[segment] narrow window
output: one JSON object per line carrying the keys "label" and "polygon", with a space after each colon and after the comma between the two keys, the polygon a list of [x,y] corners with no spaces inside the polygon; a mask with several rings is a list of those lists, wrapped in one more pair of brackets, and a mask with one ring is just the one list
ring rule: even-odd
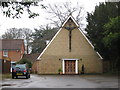
{"label": "narrow window", "polygon": [[6,57],[8,57],[8,51],[6,50],[3,51],[3,56]]}

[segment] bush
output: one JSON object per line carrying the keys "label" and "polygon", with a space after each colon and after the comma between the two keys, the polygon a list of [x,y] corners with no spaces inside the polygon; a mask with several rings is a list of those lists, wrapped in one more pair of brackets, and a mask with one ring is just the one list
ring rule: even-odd
{"label": "bush", "polygon": [[63,71],[62,70],[60,67],[58,70],[59,73]]}
{"label": "bush", "polygon": [[31,68],[32,66],[31,60],[30,62],[28,59],[22,59],[18,62],[16,63],[19,64],[28,64],[28,67]]}

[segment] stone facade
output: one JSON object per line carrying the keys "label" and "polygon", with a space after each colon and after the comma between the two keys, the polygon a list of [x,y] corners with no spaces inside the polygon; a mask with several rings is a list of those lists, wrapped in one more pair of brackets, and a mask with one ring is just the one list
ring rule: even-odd
{"label": "stone facade", "polygon": [[74,28],[76,29],[72,30],[71,39],[71,53],[69,50],[69,31],[64,28],[64,27],[68,26],[68,22],[71,17],[72,21],[72,25],[70,26],[78,27],[76,23],[72,17],[70,15],[67,20],[63,25],[63,26],[57,33],[38,58],[39,60],[37,64],[38,66],[38,74],[58,74],[58,69],[62,69],[63,74],[65,74],[65,64],[64,60],[76,60],[75,69],[75,74],[77,74],[81,73],[82,69],[82,65],[84,64],[84,73],[102,73],[103,71],[102,67],[102,62],[103,62],[101,57],[94,49],[94,48],[89,41],[85,36],[82,31],[78,28]]}

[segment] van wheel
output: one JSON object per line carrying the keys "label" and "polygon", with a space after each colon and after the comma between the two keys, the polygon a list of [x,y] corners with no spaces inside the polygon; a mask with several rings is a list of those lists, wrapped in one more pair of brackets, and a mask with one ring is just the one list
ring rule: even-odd
{"label": "van wheel", "polygon": [[30,79],[30,75],[29,73],[29,77]]}
{"label": "van wheel", "polygon": [[27,73],[26,78],[27,80],[29,77]]}
{"label": "van wheel", "polygon": [[16,80],[18,77],[19,76],[16,76]]}
{"label": "van wheel", "polygon": [[14,79],[14,75],[12,75],[12,79]]}

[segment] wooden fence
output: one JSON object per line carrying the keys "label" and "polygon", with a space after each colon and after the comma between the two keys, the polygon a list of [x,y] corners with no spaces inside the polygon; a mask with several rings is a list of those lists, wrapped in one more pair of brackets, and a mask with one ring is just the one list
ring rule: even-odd
{"label": "wooden fence", "polygon": [[[11,61],[2,59],[0,59],[0,65],[1,65],[3,66],[0,66],[0,72],[4,73],[2,74],[10,73],[11,63]],[[2,63],[3,64],[1,64],[1,63]]]}

